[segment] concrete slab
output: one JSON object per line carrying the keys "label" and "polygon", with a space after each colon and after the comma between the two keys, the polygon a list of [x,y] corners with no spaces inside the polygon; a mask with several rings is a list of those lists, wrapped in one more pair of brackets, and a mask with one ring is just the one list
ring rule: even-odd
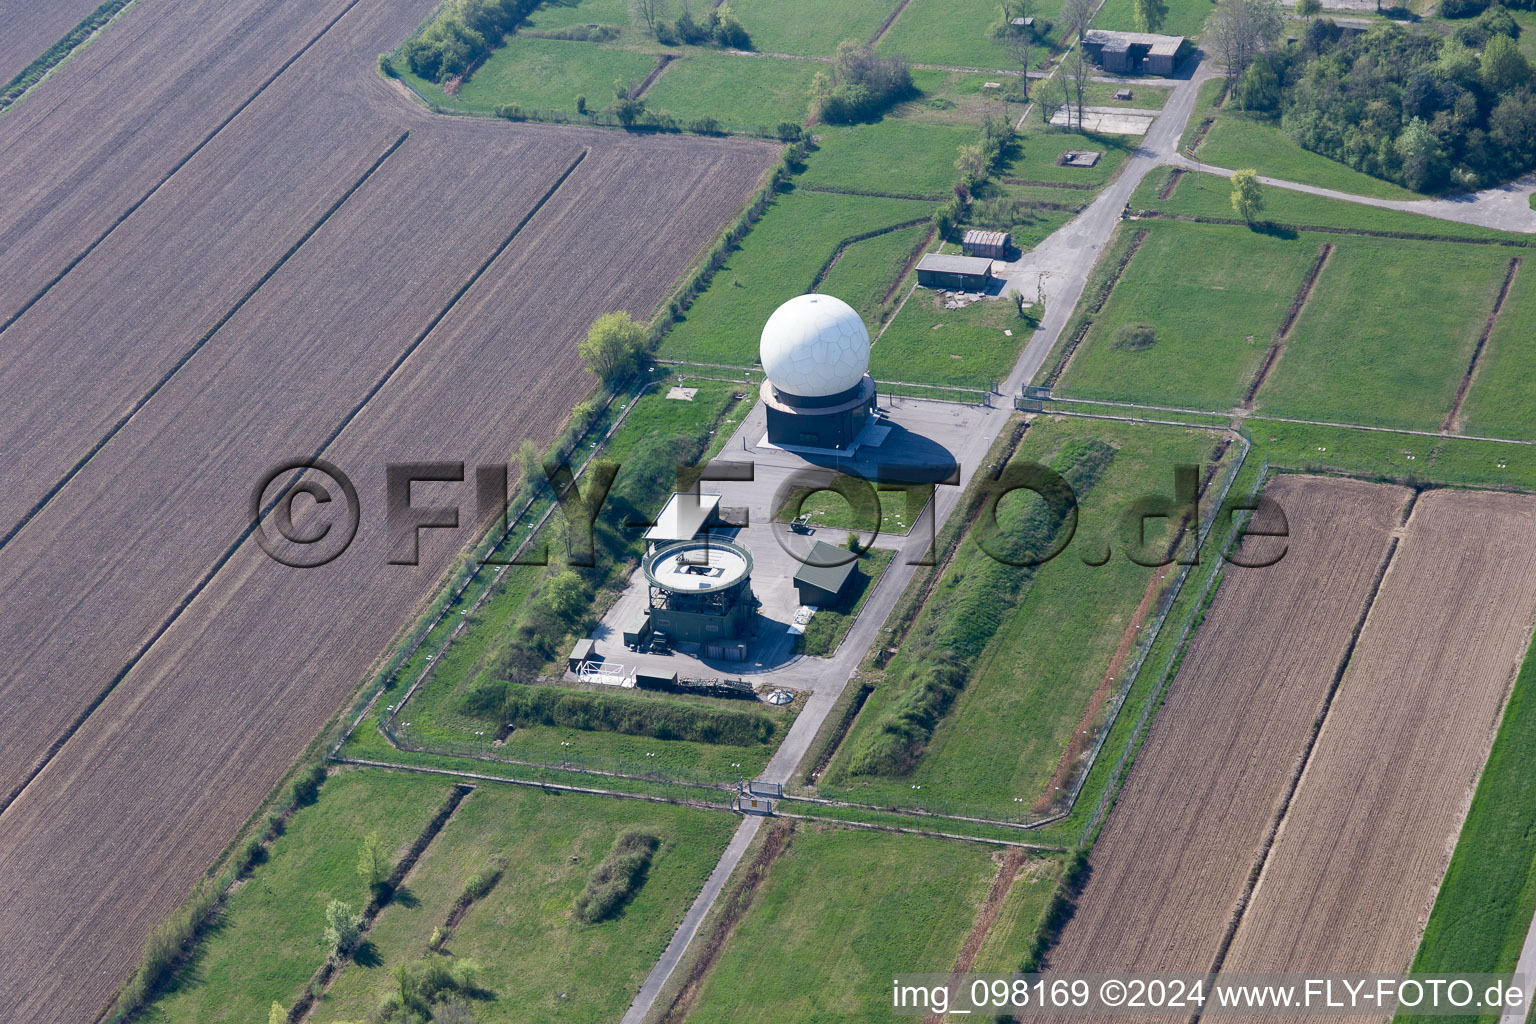
{"label": "concrete slab", "polygon": [[[1082,114],[1081,130],[1093,133],[1144,136],[1157,116],[1157,111],[1141,112],[1113,107],[1084,107]],[[1050,123],[1056,126],[1076,125],[1076,110],[1069,111],[1064,107],[1058,109],[1052,116]]]}

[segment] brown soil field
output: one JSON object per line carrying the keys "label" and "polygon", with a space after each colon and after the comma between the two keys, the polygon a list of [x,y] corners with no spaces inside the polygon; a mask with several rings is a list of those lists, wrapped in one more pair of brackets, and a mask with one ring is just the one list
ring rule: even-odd
{"label": "brown soil field", "polygon": [[[1370,595],[1411,492],[1404,489],[1336,479],[1281,476],[1265,492],[1283,507],[1289,526],[1288,554],[1268,569],[1228,567],[1216,599],[1204,618],[1091,855],[1089,880],[1049,960],[1049,969],[1066,972],[1203,973],[1213,962]],[[1271,550],[1275,540],[1260,540],[1249,551]]]}
{"label": "brown soil field", "polygon": [[[42,338],[57,351],[36,365],[30,392],[0,371],[0,385],[22,402],[3,428],[37,444],[3,445],[9,482],[13,461],[47,485],[5,511],[20,514],[49,499],[0,550],[0,644],[9,665],[0,693],[11,709],[0,724],[0,782],[7,793],[27,783],[0,815],[0,877],[16,880],[0,913],[9,938],[0,966],[0,1000],[25,1021],[88,1020],[113,996],[150,926],[172,909],[425,598],[472,531],[425,533],[420,567],[387,565],[383,504],[385,464],[411,460],[506,461],[524,437],[547,442],[591,385],[575,346],[595,315],[621,308],[643,317],[757,185],[777,150],[766,144],[434,118],[410,106],[372,71],[373,56],[397,42],[433,5],[363,0],[0,336],[0,366]],[[359,536],[345,555],[319,570],[280,567],[244,536],[251,488],[276,462],[319,452],[354,479],[363,507]],[[29,194],[67,252],[93,214]],[[125,90],[94,118],[114,125],[154,101]],[[417,492],[417,502],[451,496],[472,516],[473,484]],[[54,104],[61,74],[0,122]],[[292,53],[269,37],[255,61],[269,77]],[[262,6],[229,5],[232,26],[250,23]],[[7,204],[0,233],[29,220]],[[357,184],[406,129],[410,135]],[[133,11],[99,45],[134,24]],[[184,60],[162,41],[161,59]]]}
{"label": "brown soil field", "polygon": [[1536,617],[1536,497],[1486,492],[1430,491],[1418,500],[1225,961],[1224,971],[1405,972],[1411,962]]}
{"label": "brown soil field", "polygon": [[[337,96],[336,65],[359,65],[365,47],[411,31],[408,14],[356,8],[7,329],[0,336],[0,408],[37,408],[39,416],[0,418],[0,450],[8,452],[11,483],[0,496],[0,542],[155,388],[328,213],[407,130],[438,124],[401,103],[375,75],[361,74]],[[274,148],[273,138],[287,139],[287,149]]]}
{"label": "brown soil field", "polygon": [[[6,252],[7,273],[0,280],[0,326],[4,324],[147,195],[224,122],[229,119],[354,0],[289,3],[278,0],[191,0],[185,3],[140,3],[65,65],[48,82],[0,118],[0,196],[0,252]],[[427,4],[401,4],[403,22]],[[268,160],[275,163],[282,147],[271,147]]]}
{"label": "brown soil field", "polygon": [[0,0],[0,85],[8,83],[34,60],[56,43],[98,6],[100,0],[54,0],[44,3],[33,0]]}

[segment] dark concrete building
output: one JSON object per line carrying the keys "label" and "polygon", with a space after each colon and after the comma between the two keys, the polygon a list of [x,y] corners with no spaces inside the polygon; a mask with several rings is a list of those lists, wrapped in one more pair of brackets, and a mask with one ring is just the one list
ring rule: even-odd
{"label": "dark concrete building", "polygon": [[930,253],[922,258],[917,267],[918,283],[923,287],[956,291],[986,292],[993,283],[992,270],[992,260],[987,258]]}
{"label": "dark concrete building", "polygon": [[1172,75],[1187,54],[1187,42],[1184,37],[1147,33],[1121,32],[1090,28],[1084,35],[1084,48],[1088,56],[1108,72],[1132,75],[1139,74]]}

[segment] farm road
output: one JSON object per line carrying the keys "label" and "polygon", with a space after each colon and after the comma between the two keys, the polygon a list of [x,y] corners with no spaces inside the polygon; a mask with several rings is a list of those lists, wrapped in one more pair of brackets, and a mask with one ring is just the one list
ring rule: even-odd
{"label": "farm road", "polygon": [[[1436,199],[1414,200],[1393,200],[1370,197],[1259,175],[1259,181],[1270,186],[1385,209],[1417,214],[1500,230],[1530,233],[1536,232],[1536,210],[1530,206],[1531,195],[1536,194],[1536,174],[1529,174],[1515,181],[1477,192]],[[1203,163],[1176,152],[1167,162],[1174,166],[1230,178],[1234,170]]]}
{"label": "farm road", "polygon": [[[1047,293],[1047,313],[1041,328],[1031,337],[1006,383],[1001,386],[1003,395],[1013,395],[1037,374],[1067,322],[1099,254],[1113,232],[1129,196],[1144,175],[1174,151],[1190,115],[1199,83],[1210,75],[1193,61],[1187,78],[1178,83],[1158,119],[1116,180],[1079,216],[1059,230],[1017,264],[1007,265],[1008,287],[1018,287],[1027,295],[1035,295],[1036,282],[1042,280]],[[815,691],[761,777],[766,782],[788,782],[881,626],[914,572],[905,555],[898,555],[838,652],[837,663],[819,677]],[[680,930],[626,1014],[623,1024],[633,1024],[643,1019],[688,944]],[[1008,419],[1002,415],[978,432],[974,447],[985,454]],[[939,488],[940,502],[939,527],[959,496],[944,493],[955,489]],[[921,522],[912,532],[912,538],[926,537],[926,524]],[[733,853],[728,849],[717,871]],[[695,905],[700,916],[709,909]]]}
{"label": "farm road", "polygon": [[[0,813],[0,876],[8,880],[0,1000],[15,1020],[92,1020],[126,975],[150,926],[169,912],[342,702],[471,535],[428,534],[419,568],[388,565],[383,513],[385,463],[422,460],[504,462],[525,436],[545,443],[589,386],[574,344],[594,316],[618,308],[643,316],[746,199],[776,155],[772,145],[437,118],[411,105],[374,72],[373,62],[431,11],[432,0],[307,4],[191,1],[137,6],[0,121],[0,185],[15,186],[0,214],[0,242],[15,273],[0,283],[0,394],[5,395],[5,522],[0,525],[0,649],[5,655],[0,781],[14,797]],[[320,570],[280,568],[245,537],[251,488],[278,461],[321,453],[355,480],[363,522],[349,553]],[[421,493],[472,507],[471,484]]]}

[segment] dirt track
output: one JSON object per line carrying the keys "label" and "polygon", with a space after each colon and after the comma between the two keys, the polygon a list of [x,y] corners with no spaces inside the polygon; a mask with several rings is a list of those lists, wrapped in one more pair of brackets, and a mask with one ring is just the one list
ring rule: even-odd
{"label": "dirt track", "polygon": [[[1230,567],[1091,855],[1091,878],[1049,961],[1049,969],[1063,972],[1204,973],[1216,955],[1234,911],[1372,590],[1409,491],[1343,480],[1286,476],[1275,480],[1266,492],[1284,507],[1290,526],[1289,554],[1272,568],[1246,569]],[[1275,541],[1265,540],[1251,550],[1264,550]]]}
{"label": "dirt track", "polygon": [[[0,535],[27,521],[0,550],[0,645],[9,669],[0,685],[0,788],[10,793],[64,735],[70,737],[0,817],[0,876],[12,882],[0,918],[9,940],[0,967],[0,1002],[25,1021],[86,1020],[102,1006],[135,959],[144,931],[168,911],[341,701],[470,534],[427,534],[420,568],[387,565],[383,534],[384,464],[409,460],[504,461],[524,437],[548,440],[589,385],[574,344],[596,314],[621,307],[642,316],[749,193],[776,152],[769,145],[432,118],[408,105],[373,72],[372,61],[426,15],[433,3],[363,0],[115,229],[112,222],[232,110],[341,7],[221,2],[197,39],[166,49],[196,9],[143,4],[0,123],[0,184],[32,160],[33,185],[0,215],[0,245],[16,245],[18,277],[5,283],[0,323],[96,238],[106,238],[0,336],[6,492]],[[364,508],[359,536],[346,555],[321,570],[284,569],[241,538],[251,486],[275,461],[321,451],[354,478]],[[472,512],[472,484],[417,497],[452,497]],[[121,151],[78,128],[107,124]]]}
{"label": "dirt track", "polygon": [[1228,971],[1406,972],[1413,955],[1497,725],[1498,716],[1536,619],[1536,498],[1483,492],[1432,491],[1419,498],[1223,968]]}

